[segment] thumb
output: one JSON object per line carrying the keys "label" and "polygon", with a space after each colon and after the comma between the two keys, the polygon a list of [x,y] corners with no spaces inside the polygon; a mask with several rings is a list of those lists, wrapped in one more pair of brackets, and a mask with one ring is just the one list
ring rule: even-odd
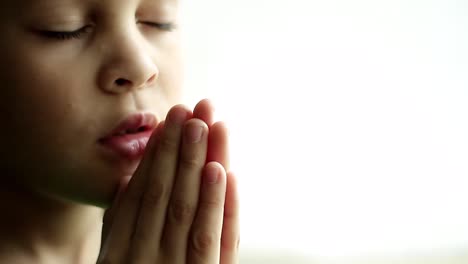
{"label": "thumb", "polygon": [[114,198],[112,205],[105,212],[103,219],[102,242],[106,238],[110,230],[110,228],[112,224],[114,216],[119,206],[120,200],[122,196],[122,195],[125,191],[131,178],[131,176],[127,176],[122,178],[119,184],[119,186]]}

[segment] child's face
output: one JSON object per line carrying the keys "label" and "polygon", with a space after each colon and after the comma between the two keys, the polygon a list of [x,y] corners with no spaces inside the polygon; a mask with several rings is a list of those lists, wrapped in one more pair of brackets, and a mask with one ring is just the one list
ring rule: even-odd
{"label": "child's face", "polygon": [[1,148],[2,176],[17,180],[34,190],[48,195],[103,205],[109,202],[120,178],[133,173],[139,161],[119,158],[103,150],[99,142],[115,125],[130,114],[143,111],[153,113],[161,120],[169,108],[178,102],[181,88],[181,63],[177,29],[171,30],[169,25],[157,25],[177,22],[177,0],[2,0],[0,4],[0,53],[1,113]]}

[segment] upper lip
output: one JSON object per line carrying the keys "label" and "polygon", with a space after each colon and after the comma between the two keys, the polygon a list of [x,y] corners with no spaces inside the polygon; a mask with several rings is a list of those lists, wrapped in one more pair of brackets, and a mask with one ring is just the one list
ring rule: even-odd
{"label": "upper lip", "polygon": [[150,113],[146,113],[140,112],[141,113],[132,114],[126,117],[111,130],[103,139],[111,137],[128,133],[133,133],[151,130],[151,131],[155,129],[157,122],[156,116]]}

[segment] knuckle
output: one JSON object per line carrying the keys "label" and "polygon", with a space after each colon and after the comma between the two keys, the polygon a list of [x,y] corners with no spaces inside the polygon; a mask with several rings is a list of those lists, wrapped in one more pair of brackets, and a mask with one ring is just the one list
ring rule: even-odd
{"label": "knuckle", "polygon": [[191,239],[191,247],[194,252],[195,253],[199,255],[204,255],[208,254],[210,250],[216,247],[217,240],[216,237],[217,237],[215,233],[210,232],[206,231],[200,231],[198,232],[194,232]]}
{"label": "knuckle", "polygon": [[202,155],[196,155],[199,153],[191,153],[189,154],[185,153],[182,158],[180,162],[181,162],[181,166],[188,169],[201,169],[203,165],[200,159],[200,156]]}
{"label": "knuckle", "polygon": [[202,200],[200,205],[204,208],[208,210],[219,210],[222,208],[224,208],[224,203],[220,199],[216,199],[216,197],[214,197],[210,199],[206,199]]}
{"label": "knuckle", "polygon": [[160,147],[162,151],[173,151],[177,150],[178,146],[178,145],[175,139],[170,136],[166,135],[164,135],[160,140]]}
{"label": "knuckle", "polygon": [[147,229],[139,227],[134,230],[132,236],[132,242],[134,242],[136,244],[145,244],[150,240],[151,236]]}
{"label": "knuckle", "polygon": [[156,182],[151,184],[143,196],[141,200],[141,205],[143,208],[147,208],[152,209],[163,201],[167,199],[168,195],[168,190],[166,186],[162,183],[160,182]]}
{"label": "knuckle", "polygon": [[237,251],[239,250],[240,242],[240,237],[241,236],[237,235],[233,238],[228,238],[224,236],[222,237],[221,244],[221,248],[226,250],[233,251]]}
{"label": "knuckle", "polygon": [[194,205],[182,200],[175,200],[170,206],[170,214],[176,223],[181,224],[191,224],[192,221],[194,217],[196,209]]}

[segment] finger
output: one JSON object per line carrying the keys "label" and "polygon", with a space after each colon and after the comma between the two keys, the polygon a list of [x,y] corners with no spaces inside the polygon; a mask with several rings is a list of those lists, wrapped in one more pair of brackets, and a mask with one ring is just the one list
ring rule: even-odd
{"label": "finger", "polygon": [[213,123],[214,118],[213,116],[214,108],[210,100],[206,99],[202,99],[195,107],[194,110],[193,117],[196,118],[203,120],[210,128]]}
{"label": "finger", "polygon": [[192,264],[213,263],[219,263],[220,257],[220,245],[223,220],[224,208],[226,189],[226,176],[224,168],[218,162],[210,162],[204,167],[200,196],[196,218],[193,223],[189,241],[187,259],[188,263]]}
{"label": "finger", "polygon": [[[120,204],[121,199],[123,195],[126,191],[130,181],[134,177],[130,176],[126,176],[121,179],[111,207],[106,210],[104,216],[103,221],[102,242],[106,238],[110,230],[111,225],[118,208]],[[146,148],[144,157],[140,163],[138,170],[133,174],[136,174],[142,171],[147,171],[147,169],[151,163],[147,161],[154,155],[154,150],[157,143],[157,139],[161,134],[164,127],[164,121],[161,121],[154,130]],[[143,192],[139,192],[135,194],[138,196]],[[145,173],[142,174],[146,175]],[[154,141],[154,143],[151,142]]]}
{"label": "finger", "polygon": [[222,231],[221,244],[221,253],[220,264],[237,264],[239,260],[238,261],[240,238],[239,206],[239,199],[238,195],[237,182],[235,177],[232,172],[228,172],[227,176],[226,199],[224,209],[224,219]]}
{"label": "finger", "polygon": [[130,180],[131,176],[127,176],[122,178],[118,187],[118,189],[115,195],[115,197],[111,207],[106,210],[103,219],[103,228],[101,236],[101,241],[105,241],[104,240],[107,236],[110,230],[110,228],[119,204],[121,199],[121,197],[124,191],[127,187],[128,183]]}
{"label": "finger", "polygon": [[167,263],[186,263],[186,256],[187,244],[190,228],[196,212],[199,196],[202,171],[206,161],[208,131],[208,127],[202,120],[196,119],[192,119],[187,122],[184,127],[183,137],[179,161],[179,166],[175,183],[169,204],[165,226],[161,244],[168,258]]}
{"label": "finger", "polygon": [[156,259],[159,252],[160,242],[169,199],[171,194],[176,173],[180,146],[182,127],[185,122],[193,115],[185,106],[179,105],[172,108],[169,112],[166,121],[165,126],[157,147],[152,165],[148,172],[149,178],[145,191],[141,200],[138,219],[135,228],[135,232],[132,238],[131,259],[137,263],[143,263],[149,260]]}
{"label": "finger", "polygon": [[149,141],[143,158],[124,192],[122,193],[118,203],[113,205],[112,211],[105,217],[104,222],[105,228],[107,233],[102,242],[103,246],[100,253],[100,261],[111,263],[116,263],[125,257],[128,252],[128,243],[131,238],[136,220],[141,197],[147,180],[146,174],[154,154],[155,149],[160,139],[164,124],[164,122],[160,122],[158,126],[153,133]]}
{"label": "finger", "polygon": [[218,162],[224,167],[226,171],[229,171],[229,161],[228,130],[223,122],[217,122],[210,127],[210,132],[208,142],[208,147],[207,162],[214,161]]}

